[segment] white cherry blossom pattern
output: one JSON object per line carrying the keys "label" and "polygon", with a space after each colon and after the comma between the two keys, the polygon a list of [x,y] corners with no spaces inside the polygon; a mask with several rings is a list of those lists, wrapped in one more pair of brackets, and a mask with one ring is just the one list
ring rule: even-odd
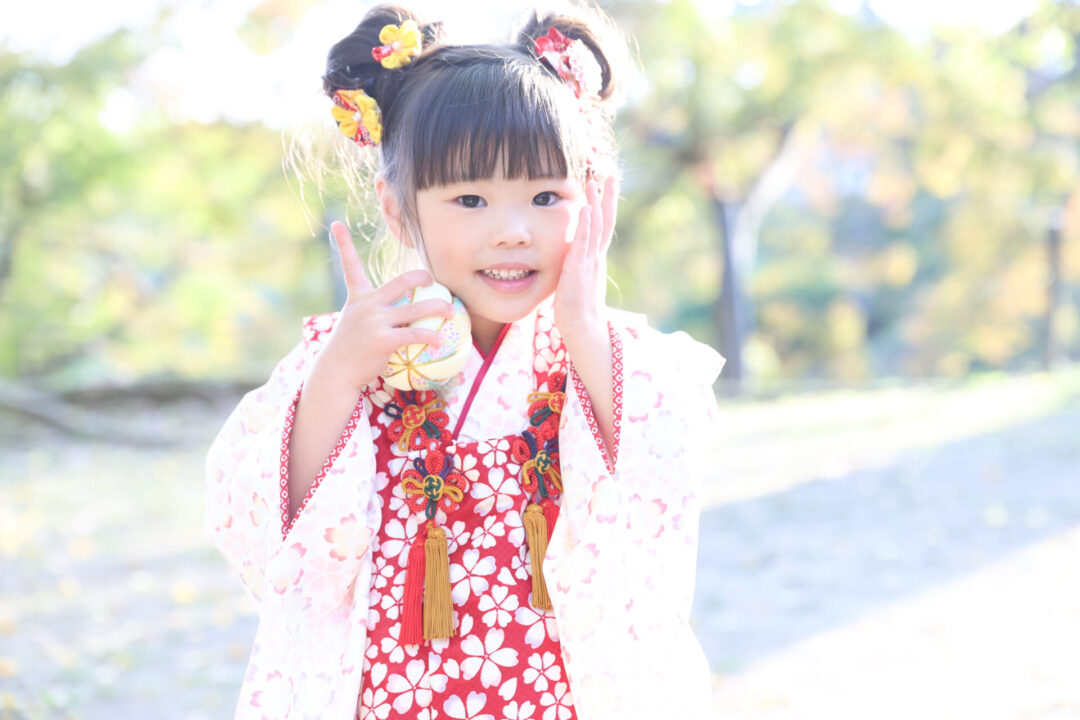
{"label": "white cherry blossom pattern", "polygon": [[446,689],[449,677],[444,673],[438,671],[443,668],[443,660],[439,654],[433,653],[428,657],[428,668],[424,680],[424,685],[437,695],[442,695]]}
{"label": "white cherry blossom pattern", "polygon": [[484,519],[482,525],[474,530],[471,541],[471,546],[482,550],[492,548],[498,543],[499,539],[505,536],[506,532],[505,524],[499,520],[496,515],[490,515]]}
{"label": "white cherry blossom pattern", "polygon": [[450,562],[449,575],[452,588],[452,600],[457,605],[464,603],[470,594],[478,596],[489,588],[489,581],[486,576],[494,575],[496,568],[495,558],[490,555],[481,556],[480,552],[474,548],[464,550],[461,563]]}
{"label": "white cherry blossom pattern", "polygon": [[383,554],[375,554],[373,562],[373,572],[372,583],[373,589],[381,590],[387,586],[393,579],[398,570]]}
{"label": "white cherry blossom pattern", "polygon": [[403,568],[407,565],[407,556],[410,545],[418,526],[418,521],[414,518],[410,517],[406,522],[399,519],[392,519],[385,523],[380,532],[381,537],[379,550],[386,558],[392,558],[397,565]]}
{"label": "white cherry blossom pattern", "polygon": [[523,547],[519,552],[511,557],[511,568],[515,576],[520,580],[526,580],[530,578],[531,568],[527,556],[527,552]]}
{"label": "white cherry blossom pattern", "polygon": [[404,661],[406,654],[411,657],[415,657],[418,652],[418,646],[412,645],[405,645],[400,642],[400,623],[390,624],[389,636],[383,639],[380,645],[380,657],[386,657],[390,663],[399,664]]}
{"label": "white cherry blossom pattern", "polygon": [[362,707],[364,711],[360,716],[361,720],[386,720],[389,716],[391,709],[388,692],[381,687],[387,672],[387,666],[384,662],[371,665],[368,676],[371,681],[369,685],[364,688],[361,698]]}
{"label": "white cherry blossom pattern", "polygon": [[397,620],[400,616],[401,605],[404,594],[404,589],[403,584],[396,584],[380,597],[380,606],[384,612],[387,619],[391,621]]}
{"label": "white cherry blossom pattern", "polygon": [[548,612],[538,611],[528,604],[519,607],[514,614],[516,622],[526,626],[524,642],[534,649],[539,648],[547,640],[558,641],[558,631],[554,615]]}
{"label": "white cherry blossom pattern", "polygon": [[510,448],[510,441],[505,438],[499,438],[478,443],[477,450],[481,457],[481,462],[483,466],[489,469],[496,466],[501,466],[505,464],[509,458]]}
{"label": "white cherry blossom pattern", "polygon": [[[408,505],[404,491],[400,486],[400,482],[395,482],[393,488],[387,493],[383,493],[388,497],[387,504],[389,511],[402,521],[407,521],[414,513],[410,506]],[[400,474],[407,458],[402,458],[398,468],[396,477],[400,477]],[[393,461],[391,461],[391,467],[393,467]]]}
{"label": "white cherry blossom pattern", "polygon": [[468,680],[479,675],[481,684],[486,688],[498,685],[502,682],[502,667],[512,667],[518,663],[518,653],[515,649],[503,646],[505,633],[496,627],[487,631],[483,641],[475,634],[463,639],[461,646],[467,657],[461,664],[464,679]]}
{"label": "white cherry blossom pattern", "polygon": [[542,720],[569,720],[573,715],[573,704],[568,683],[560,682],[555,684],[553,691],[543,693],[540,700],[541,705],[545,707]]}
{"label": "white cherry blossom pattern", "polygon": [[365,710],[360,720],[385,720],[389,717],[392,707],[389,701],[389,694],[384,688],[376,688],[368,687],[363,690],[362,699],[362,704]]}
{"label": "white cherry blossom pattern", "polygon": [[449,523],[447,530],[448,553],[453,554],[461,547],[468,545],[473,531],[471,527],[467,526],[465,522],[461,520],[454,520]]}
{"label": "white cherry blossom pattern", "polygon": [[552,652],[531,653],[528,659],[529,666],[524,672],[522,676],[523,681],[532,685],[539,693],[548,690],[549,682],[554,683],[562,680],[562,668],[556,661],[556,656]]}
{"label": "white cherry blossom pattern", "polygon": [[451,695],[444,703],[443,708],[448,716],[457,720],[495,720],[495,716],[483,711],[486,703],[487,694],[480,692],[469,692],[467,697],[464,701],[457,695]]}
{"label": "white cherry blossom pattern", "polygon": [[470,494],[477,502],[474,508],[475,513],[482,516],[487,516],[494,509],[497,513],[502,513],[515,506],[524,495],[519,479],[520,467],[515,464],[510,466],[493,468],[489,471],[486,483],[475,483],[470,490]]}
{"label": "white cherry blossom pattern", "polygon": [[516,701],[512,701],[503,707],[503,716],[502,720],[533,720],[535,711],[537,706],[527,700],[520,703]]}
{"label": "white cherry blossom pattern", "polygon": [[479,603],[479,609],[484,613],[481,617],[482,623],[489,627],[505,628],[514,618],[514,614],[519,606],[519,602],[516,596],[510,593],[509,588],[504,585],[493,585],[490,594],[486,594],[481,597]]}
{"label": "white cherry blossom pattern", "polygon": [[466,448],[468,446],[460,446],[456,447],[452,447],[455,469],[464,474],[469,481],[470,485],[476,482],[480,476],[480,472],[477,457],[473,452],[469,452]]}
{"label": "white cherry blossom pattern", "polygon": [[507,529],[507,542],[510,546],[524,551],[527,547],[525,543],[525,532],[523,522],[522,513],[511,511],[506,513],[503,519]]}
{"label": "white cherry blossom pattern", "polygon": [[395,712],[400,713],[406,713],[416,704],[418,708],[424,708],[430,705],[432,698],[432,691],[430,687],[422,687],[427,663],[421,659],[416,659],[409,662],[406,666],[404,675],[398,674],[392,674],[387,678],[386,689],[395,698],[392,704]]}

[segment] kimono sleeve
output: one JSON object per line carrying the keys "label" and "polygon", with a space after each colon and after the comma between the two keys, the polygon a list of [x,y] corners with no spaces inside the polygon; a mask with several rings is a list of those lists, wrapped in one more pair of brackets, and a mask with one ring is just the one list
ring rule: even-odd
{"label": "kimono sleeve", "polygon": [[641,323],[621,326],[613,334],[613,381],[617,442],[613,458],[608,459],[593,440],[585,400],[570,388],[559,442],[564,474],[564,503],[544,567],[564,637],[570,676],[590,686],[590,697],[582,699],[582,716],[590,705],[601,718],[605,703],[625,708],[624,718],[674,717],[702,719],[709,717],[710,683],[708,663],[689,623],[695,582],[701,485],[716,464],[706,451],[713,440],[716,409],[712,385],[724,362],[716,352],[683,333],[663,334]]}
{"label": "kimono sleeve", "polygon": [[282,544],[284,523],[283,508],[287,508],[287,456],[293,416],[302,385],[333,321],[333,316],[325,315],[305,319],[304,338],[278,364],[265,384],[247,393],[230,415],[209,449],[206,461],[206,492],[205,525],[210,536],[256,602],[262,598],[268,562]]}
{"label": "kimono sleeve", "polygon": [[[637,583],[630,608],[631,632],[650,651],[643,684],[671,691],[676,717],[707,718],[711,689],[708,662],[689,622],[695,587],[702,485],[716,474],[721,462],[712,451],[716,444],[716,400],[711,387],[724,361],[715,351],[682,333],[666,335],[646,329],[635,342],[626,342],[624,397],[623,448],[615,478],[626,513],[628,571]],[[642,704],[674,709],[656,695]]]}

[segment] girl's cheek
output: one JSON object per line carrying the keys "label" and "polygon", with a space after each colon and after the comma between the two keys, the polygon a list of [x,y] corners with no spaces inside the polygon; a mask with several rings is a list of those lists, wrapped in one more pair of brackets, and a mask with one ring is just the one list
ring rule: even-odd
{"label": "girl's cheek", "polygon": [[568,244],[572,243],[576,234],[578,222],[583,204],[575,204],[572,209],[567,211],[563,220],[565,242]]}

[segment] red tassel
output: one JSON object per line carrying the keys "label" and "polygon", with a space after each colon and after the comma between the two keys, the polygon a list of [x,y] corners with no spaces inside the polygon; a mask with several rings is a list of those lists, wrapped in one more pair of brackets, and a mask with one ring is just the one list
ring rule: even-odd
{"label": "red tassel", "polygon": [[407,563],[405,584],[402,605],[402,625],[400,635],[400,642],[405,645],[420,644],[423,639],[423,620],[422,603],[425,573],[425,552],[426,528],[421,527],[409,551]]}
{"label": "red tassel", "polygon": [[549,540],[553,536],[553,532],[559,512],[559,506],[555,504],[552,499],[548,498],[542,502],[542,506],[547,525],[548,535]]}

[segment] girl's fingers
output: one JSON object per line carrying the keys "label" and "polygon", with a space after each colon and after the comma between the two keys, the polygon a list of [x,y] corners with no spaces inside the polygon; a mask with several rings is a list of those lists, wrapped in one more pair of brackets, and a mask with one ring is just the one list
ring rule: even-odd
{"label": "girl's fingers", "polygon": [[353,244],[349,230],[344,223],[335,221],[331,225],[330,229],[335,241],[342,264],[344,277],[348,293],[350,297],[372,291],[373,288],[364,271],[362,263]]}
{"label": "girl's fingers", "polygon": [[583,260],[587,256],[591,227],[591,207],[587,204],[580,209],[574,239],[563,266],[570,263],[572,268],[578,268]]}
{"label": "girl's fingers", "polygon": [[594,256],[600,248],[604,245],[604,239],[602,235],[604,224],[604,220],[598,184],[594,181],[590,183],[592,190],[592,198],[590,202],[591,212],[590,237],[590,251]]}
{"label": "girl's fingers", "polygon": [[412,288],[430,285],[433,281],[432,275],[424,270],[417,269],[407,271],[389,280],[377,290],[379,301],[387,305],[391,304]]}
{"label": "girl's fingers", "polygon": [[451,304],[439,299],[430,299],[391,308],[388,313],[390,323],[396,326],[403,326],[420,319],[432,317],[450,319],[454,315],[454,310]]}
{"label": "girl's fingers", "polygon": [[616,177],[612,175],[606,179],[602,199],[602,207],[603,225],[601,238],[602,242],[601,252],[606,252],[612,240],[617,216],[617,203],[619,191],[619,185]]}
{"label": "girl's fingers", "polygon": [[407,327],[395,329],[390,337],[394,339],[394,347],[397,348],[408,345],[423,344],[432,345],[437,347],[440,343],[438,334],[435,330]]}

